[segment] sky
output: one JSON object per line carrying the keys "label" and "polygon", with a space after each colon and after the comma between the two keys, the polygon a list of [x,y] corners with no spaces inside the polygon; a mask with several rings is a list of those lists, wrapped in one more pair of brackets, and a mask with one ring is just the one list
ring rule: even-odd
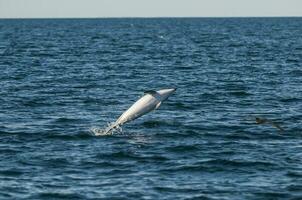
{"label": "sky", "polygon": [[302,0],[0,0],[0,18],[83,18],[116,17],[240,17],[259,16],[263,17],[270,16],[302,16]]}

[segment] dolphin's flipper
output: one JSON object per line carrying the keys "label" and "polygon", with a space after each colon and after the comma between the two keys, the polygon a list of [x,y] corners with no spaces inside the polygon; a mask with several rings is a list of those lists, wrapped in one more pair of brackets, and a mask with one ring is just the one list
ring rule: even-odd
{"label": "dolphin's flipper", "polygon": [[156,106],[154,110],[159,108],[162,102],[159,102]]}

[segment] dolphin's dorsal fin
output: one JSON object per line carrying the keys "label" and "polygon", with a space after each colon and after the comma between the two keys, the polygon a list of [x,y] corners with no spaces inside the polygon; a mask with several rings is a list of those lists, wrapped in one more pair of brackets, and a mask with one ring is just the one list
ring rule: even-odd
{"label": "dolphin's dorsal fin", "polygon": [[153,95],[157,94],[157,92],[153,90],[147,90],[149,91],[145,91],[144,94],[149,94]]}

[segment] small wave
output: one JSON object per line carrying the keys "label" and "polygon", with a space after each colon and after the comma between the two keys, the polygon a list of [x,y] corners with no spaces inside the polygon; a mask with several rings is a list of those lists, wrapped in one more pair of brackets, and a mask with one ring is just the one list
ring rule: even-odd
{"label": "small wave", "polygon": [[0,175],[5,176],[19,176],[23,174],[24,173],[20,171],[15,169],[12,169],[8,170],[2,170],[0,171]]}
{"label": "small wave", "polygon": [[292,184],[288,186],[287,185],[287,190],[294,192],[298,191],[296,192],[298,192],[302,191],[301,190],[302,185],[298,183],[294,183]]}
{"label": "small wave", "polygon": [[302,178],[302,173],[301,173],[297,171],[288,171],[286,175],[289,177],[298,178]]}
{"label": "small wave", "polygon": [[197,146],[193,145],[178,145],[180,146],[167,147],[166,149],[172,152],[177,152],[177,153],[179,152],[184,153],[182,152],[196,151],[200,150]]}
{"label": "small wave", "polygon": [[85,196],[78,194],[71,193],[67,192],[66,193],[64,192],[44,192],[37,194],[33,196],[32,196],[35,200],[35,198],[42,199],[46,198],[49,199],[83,199]]}
{"label": "small wave", "polygon": [[239,97],[252,95],[250,93],[243,91],[233,91],[229,93],[231,94],[231,95]]}
{"label": "small wave", "polygon": [[122,133],[122,129],[121,126],[119,126],[113,127],[114,123],[113,121],[112,123],[108,123],[106,127],[105,128],[95,127],[90,128],[90,133],[95,136],[105,136],[117,134],[121,134]]}
{"label": "small wave", "polygon": [[144,123],[142,125],[148,128],[150,128],[157,127],[163,125],[167,125],[162,121],[151,120],[149,121],[142,122]]}
{"label": "small wave", "polygon": [[281,102],[288,103],[292,103],[299,102],[301,99],[294,97],[288,97],[280,99]]}
{"label": "small wave", "polygon": [[56,121],[57,123],[61,123],[72,122],[80,121],[80,119],[75,118],[61,117],[59,118],[57,118]]}
{"label": "small wave", "polygon": [[80,140],[87,139],[91,138],[91,135],[87,134],[87,132],[80,132],[82,133],[74,134],[49,134],[48,133],[47,138],[51,139],[68,140]]}
{"label": "small wave", "polygon": [[188,104],[187,105],[183,103],[179,102],[177,102],[172,106],[174,106],[178,109],[185,110],[194,110],[194,106],[192,106]]}
{"label": "small wave", "polygon": [[246,171],[247,170],[251,170],[251,166],[253,166],[253,168],[257,168],[263,170],[265,170],[271,167],[275,167],[277,166],[273,163],[264,161],[251,161],[237,160],[217,159],[206,160],[192,164],[187,164],[170,167],[161,170],[159,171],[170,172],[187,172],[202,171],[206,172],[223,171],[227,171],[242,170]]}
{"label": "small wave", "polygon": [[176,121],[166,121],[168,120],[163,121],[153,120],[148,120],[150,121],[146,121],[142,123],[143,126],[149,128],[157,127],[162,126],[170,126],[177,127],[181,126],[181,123],[180,123]]}
{"label": "small wave", "polygon": [[98,160],[102,159],[106,159],[111,160],[111,161],[116,159],[118,160],[122,159],[129,160],[137,160],[141,158],[139,155],[134,152],[130,151],[116,151],[118,152],[114,152],[100,153],[95,155],[95,158],[100,159]]}

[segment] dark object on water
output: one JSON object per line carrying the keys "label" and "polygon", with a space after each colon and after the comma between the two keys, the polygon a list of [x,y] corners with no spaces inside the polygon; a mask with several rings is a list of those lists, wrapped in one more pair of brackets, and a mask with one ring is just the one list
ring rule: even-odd
{"label": "dark object on water", "polygon": [[270,120],[263,118],[256,117],[255,119],[257,124],[269,124],[278,129],[281,131],[283,131],[285,130],[276,123]]}

